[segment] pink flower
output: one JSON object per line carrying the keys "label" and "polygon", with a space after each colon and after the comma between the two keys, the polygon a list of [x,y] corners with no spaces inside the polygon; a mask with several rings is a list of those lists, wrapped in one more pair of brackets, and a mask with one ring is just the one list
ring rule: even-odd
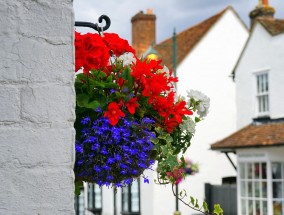
{"label": "pink flower", "polygon": [[180,183],[181,182],[183,178],[183,174],[181,173],[183,173],[183,169],[179,169],[175,167],[171,172],[166,172],[168,178],[171,179],[171,178],[175,180],[174,181],[176,185]]}

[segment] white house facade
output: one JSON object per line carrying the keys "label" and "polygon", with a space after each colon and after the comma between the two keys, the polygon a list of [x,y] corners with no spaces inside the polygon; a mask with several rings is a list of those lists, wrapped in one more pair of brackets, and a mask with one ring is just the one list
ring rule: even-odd
{"label": "white house facade", "polygon": [[[284,20],[274,19],[272,16],[275,10],[269,6],[266,0],[251,12],[251,16],[254,20],[250,36],[234,70],[234,77],[236,85],[237,123],[238,131],[222,140],[212,145],[212,149],[224,152],[231,151],[237,153],[237,158],[238,174],[237,178],[238,196],[238,215],[257,215],[261,214],[270,215],[279,215],[284,214],[284,100],[283,96],[284,92],[284,72],[283,74],[284,63],[283,59],[284,55]],[[257,17],[252,17],[253,14],[257,14]]]}

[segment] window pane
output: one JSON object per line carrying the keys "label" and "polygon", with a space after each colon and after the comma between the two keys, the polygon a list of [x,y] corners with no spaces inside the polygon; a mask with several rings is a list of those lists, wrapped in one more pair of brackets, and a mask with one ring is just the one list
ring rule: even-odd
{"label": "window pane", "polygon": [[122,189],[123,193],[122,191],[122,210],[125,212],[129,212],[128,199],[128,187],[126,187]]}
{"label": "window pane", "polygon": [[83,215],[84,213],[84,193],[81,193],[79,197],[79,215]]}
{"label": "window pane", "polygon": [[273,201],[273,215],[283,215],[282,210],[282,203],[279,201]]}
{"label": "window pane", "polygon": [[262,179],[266,179],[267,178],[266,171],[267,171],[266,168],[266,163],[261,163],[262,169],[261,173],[262,177]]}
{"label": "window pane", "polygon": [[275,179],[281,179],[281,163],[279,162],[275,162],[273,163],[272,164],[272,178]]}
{"label": "window pane", "polygon": [[239,166],[240,170],[240,177],[241,179],[245,179],[245,163],[240,163],[240,168]]}
{"label": "window pane", "polygon": [[241,202],[242,214],[242,215],[246,215],[246,200],[243,200],[242,198]]}
{"label": "window pane", "polygon": [[253,197],[252,190],[252,183],[250,180],[248,183],[248,197]]}
{"label": "window pane", "polygon": [[94,207],[93,202],[94,202],[93,198],[94,194],[93,191],[94,193],[94,185],[92,184],[88,184],[88,207],[89,209],[93,209]]}
{"label": "window pane", "polygon": [[249,215],[253,215],[253,202],[254,201],[250,200],[247,202],[249,203],[248,208],[249,206]]}
{"label": "window pane", "polygon": [[256,181],[255,183],[254,181],[254,191],[255,195],[253,196],[258,197],[260,197],[260,183]]}
{"label": "window pane", "polygon": [[260,201],[255,201],[255,215],[260,215],[261,213],[260,214],[261,210],[260,205]]}
{"label": "window pane", "polygon": [[264,97],[265,103],[265,107],[264,111],[267,111],[265,112],[269,111],[269,106],[268,95],[265,95]]}
{"label": "window pane", "polygon": [[262,75],[257,75],[257,94],[258,110],[260,113],[269,111],[269,98],[268,93],[269,87],[268,78],[268,74],[260,74]]}
{"label": "window pane", "polygon": [[258,96],[259,112],[263,112],[263,97],[262,96]]}
{"label": "window pane", "polygon": [[245,185],[246,187],[246,182],[245,181],[241,181],[241,195],[242,197],[246,197],[246,188]]}
{"label": "window pane", "polygon": [[247,173],[248,179],[252,179],[253,169],[253,164],[252,163],[248,163],[247,166],[248,167],[247,170],[248,172]]}
{"label": "window pane", "polygon": [[95,208],[99,209],[102,208],[102,192],[101,188],[97,185],[95,185]]}
{"label": "window pane", "polygon": [[268,92],[268,88],[269,90],[268,85],[268,74],[264,74],[265,87],[264,91],[265,89],[265,92]]}
{"label": "window pane", "polygon": [[130,212],[139,212],[139,186],[138,181],[134,181],[132,184],[131,189],[131,201],[132,211]]}
{"label": "window pane", "polygon": [[267,182],[262,182],[262,197],[265,198],[267,197]]}
{"label": "window pane", "polygon": [[254,166],[255,178],[258,179],[260,178],[260,167],[259,163],[255,163]]}
{"label": "window pane", "polygon": [[257,76],[257,93],[260,93],[261,92],[261,88],[259,87],[261,87],[260,78],[261,77]]}
{"label": "window pane", "polygon": [[273,182],[273,198],[282,198],[282,182]]}
{"label": "window pane", "polygon": [[268,213],[267,205],[267,201],[263,201],[262,203],[263,207],[263,215],[267,215]]}

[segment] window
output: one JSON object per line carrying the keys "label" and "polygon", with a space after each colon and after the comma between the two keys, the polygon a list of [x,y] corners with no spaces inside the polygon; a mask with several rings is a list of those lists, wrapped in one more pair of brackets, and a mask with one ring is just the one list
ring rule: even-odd
{"label": "window", "polygon": [[239,190],[239,200],[240,205],[241,215],[284,215],[284,162],[239,162],[239,178],[238,182]]}
{"label": "window", "polygon": [[97,184],[93,184],[89,183],[87,188],[88,190],[88,194],[87,209],[95,214],[101,214],[102,210],[102,190]]}
{"label": "window", "polygon": [[273,214],[276,215],[283,215],[284,213],[284,170],[284,163],[278,162],[273,162],[271,172],[272,170],[272,188]]}
{"label": "window", "polygon": [[241,215],[268,215],[268,209],[267,186],[267,164],[264,162],[251,162],[247,163],[240,163],[239,167],[240,171],[240,193]]}
{"label": "window", "polygon": [[125,215],[140,215],[140,182],[138,179],[137,181],[133,181],[133,182],[130,186],[123,188],[122,197],[122,214]]}
{"label": "window", "polygon": [[257,106],[258,114],[263,115],[267,115],[269,111],[269,91],[268,74],[266,73],[261,73],[263,74],[259,74],[256,76],[257,80]]}
{"label": "window", "polygon": [[74,206],[75,206],[76,215],[83,215],[85,214],[84,207],[85,209],[84,202],[84,189],[82,186],[80,189],[80,194],[79,196],[75,196]]}

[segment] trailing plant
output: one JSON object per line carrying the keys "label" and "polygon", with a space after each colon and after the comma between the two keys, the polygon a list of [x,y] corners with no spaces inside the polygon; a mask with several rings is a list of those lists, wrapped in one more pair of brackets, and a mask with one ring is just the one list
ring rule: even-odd
{"label": "trailing plant", "polygon": [[[175,84],[178,82],[178,78],[173,76],[172,71],[162,64],[161,60],[140,59],[135,55],[135,51],[127,42],[116,34],[106,33],[102,36],[90,33],[82,34],[75,32],[75,64],[76,78],[75,82],[76,98],[76,120],[75,124],[76,134],[76,160],[74,169],[77,186],[83,181],[95,183],[101,186],[109,186],[120,187],[129,185],[134,180],[143,177],[145,183],[149,183],[148,177],[144,175],[144,170],[151,169],[153,164],[157,161],[157,172],[159,181],[175,184],[177,180],[176,173],[185,168],[186,164],[183,155],[189,147],[195,131],[195,124],[204,118],[207,114],[209,106],[209,98],[197,91],[189,90],[187,100],[176,94]],[[181,162],[176,159],[179,154]]]}

